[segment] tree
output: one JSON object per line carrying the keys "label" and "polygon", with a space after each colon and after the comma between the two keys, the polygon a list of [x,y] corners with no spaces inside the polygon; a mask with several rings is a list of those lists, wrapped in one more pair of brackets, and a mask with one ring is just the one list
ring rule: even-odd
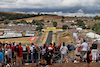
{"label": "tree", "polygon": [[100,18],[98,15],[94,17],[94,20],[99,20]]}
{"label": "tree", "polygon": [[24,20],[19,21],[24,24],[26,24],[28,23]]}
{"label": "tree", "polygon": [[76,15],[75,18],[77,17]]}
{"label": "tree", "polygon": [[91,25],[92,30],[93,30],[98,33],[100,34],[100,22],[97,23],[92,26]]}
{"label": "tree", "polygon": [[20,22],[13,21],[13,24],[18,24]]}
{"label": "tree", "polygon": [[36,23],[35,20],[32,20],[32,24],[35,24]]}
{"label": "tree", "polygon": [[57,26],[57,22],[54,21],[53,24],[54,28],[55,27]]}
{"label": "tree", "polygon": [[64,22],[63,18],[61,21],[62,22]]}
{"label": "tree", "polygon": [[67,25],[63,25],[62,29],[67,29],[69,27]]}
{"label": "tree", "polygon": [[39,31],[40,30],[41,32],[42,26],[38,26],[36,29],[36,31]]}
{"label": "tree", "polygon": [[41,16],[41,14],[39,13],[36,15]]}
{"label": "tree", "polygon": [[72,23],[71,26],[72,24],[72,26],[76,24]]}
{"label": "tree", "polygon": [[42,19],[39,21],[44,22],[44,20]]}
{"label": "tree", "polygon": [[86,28],[84,22],[81,20],[77,20],[77,25],[82,27],[84,30]]}
{"label": "tree", "polygon": [[30,22],[26,23],[32,25],[32,23]]}
{"label": "tree", "polygon": [[4,24],[6,24],[10,23],[9,19],[6,19],[4,22]]}
{"label": "tree", "polygon": [[62,16],[62,19],[64,19],[64,16]]}

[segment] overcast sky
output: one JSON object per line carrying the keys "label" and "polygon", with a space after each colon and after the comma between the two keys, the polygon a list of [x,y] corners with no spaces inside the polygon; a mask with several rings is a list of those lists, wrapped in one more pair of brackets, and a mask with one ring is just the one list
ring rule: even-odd
{"label": "overcast sky", "polygon": [[36,13],[40,12],[41,13],[54,14],[68,16],[76,16],[74,15],[79,16],[92,16],[99,15],[100,17],[100,0],[0,0],[0,11],[11,12],[19,12],[32,13]]}

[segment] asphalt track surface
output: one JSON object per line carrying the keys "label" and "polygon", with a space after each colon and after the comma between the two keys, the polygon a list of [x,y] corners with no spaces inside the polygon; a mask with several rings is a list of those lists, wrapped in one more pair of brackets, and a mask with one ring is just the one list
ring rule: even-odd
{"label": "asphalt track surface", "polygon": [[46,41],[45,44],[49,45],[50,43],[51,41],[52,43],[52,33],[54,32],[51,31],[50,30]]}

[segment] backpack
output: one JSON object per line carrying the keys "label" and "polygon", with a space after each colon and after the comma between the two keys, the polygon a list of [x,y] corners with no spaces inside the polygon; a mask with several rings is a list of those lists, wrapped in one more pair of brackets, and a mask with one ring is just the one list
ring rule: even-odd
{"label": "backpack", "polygon": [[42,52],[41,52],[43,56],[46,52],[46,48],[42,48]]}
{"label": "backpack", "polygon": [[45,60],[46,60],[52,57],[52,55],[51,51],[47,51],[44,55],[45,56],[43,56]]}
{"label": "backpack", "polygon": [[33,47],[33,54],[36,54],[37,53],[36,48],[37,47]]}
{"label": "backpack", "polygon": [[79,46],[78,48],[78,52],[81,52],[81,48]]}

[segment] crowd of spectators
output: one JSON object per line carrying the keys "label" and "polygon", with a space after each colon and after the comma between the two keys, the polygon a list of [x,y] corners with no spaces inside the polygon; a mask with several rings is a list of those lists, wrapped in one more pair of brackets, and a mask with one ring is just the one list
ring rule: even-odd
{"label": "crowd of spectators", "polygon": [[[90,61],[95,62],[100,58],[97,57],[97,53],[98,49],[97,51],[98,45],[96,41],[94,41],[91,45],[90,47],[89,45],[84,39],[82,43],[82,40],[81,42],[79,41],[75,46],[75,48],[72,42],[70,43],[72,44],[68,44],[68,45],[63,42],[63,43],[57,46],[56,43],[51,43],[48,45],[45,44],[41,46],[36,45],[33,43],[32,43],[29,45],[23,46],[21,43],[17,44],[14,42],[11,43],[10,41],[9,44],[6,40],[6,43],[1,43],[0,41],[0,65],[5,66],[3,65],[7,65],[11,67],[15,65],[16,65],[20,66],[25,64],[24,57],[25,57],[27,56],[23,55],[23,51],[24,52],[30,53],[32,63],[32,67],[34,67],[34,62],[36,65],[37,66],[38,66],[40,62],[41,66],[44,65],[50,67],[51,67],[51,66],[53,62],[54,55],[53,55],[55,51],[57,51],[61,53],[61,61],[59,62],[64,63],[66,63],[66,56],[68,56],[68,52],[70,53],[71,50],[75,50],[75,56],[76,56],[74,60],[73,61],[74,63],[85,62],[87,61],[87,64],[85,65],[89,66]],[[41,59],[38,63],[38,56],[39,57],[40,57],[40,59]],[[37,53],[40,53],[40,56],[37,55],[39,54]]]}

